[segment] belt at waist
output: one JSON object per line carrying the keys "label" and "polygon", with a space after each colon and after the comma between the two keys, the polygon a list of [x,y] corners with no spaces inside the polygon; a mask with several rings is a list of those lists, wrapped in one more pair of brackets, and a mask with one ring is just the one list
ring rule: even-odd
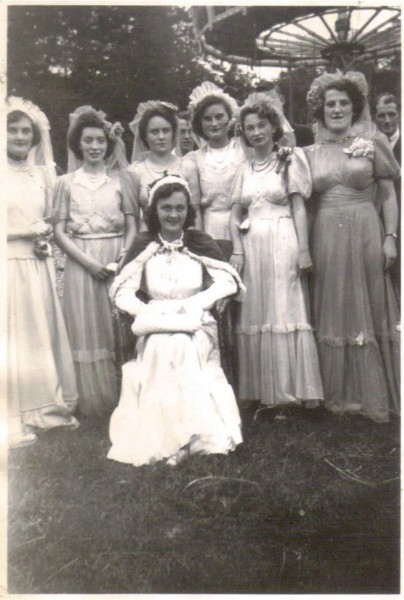
{"label": "belt at waist", "polygon": [[123,237],[123,233],[121,232],[117,233],[107,232],[106,233],[92,234],[88,234],[70,233],[71,236],[74,237],[81,239],[99,239],[108,238]]}

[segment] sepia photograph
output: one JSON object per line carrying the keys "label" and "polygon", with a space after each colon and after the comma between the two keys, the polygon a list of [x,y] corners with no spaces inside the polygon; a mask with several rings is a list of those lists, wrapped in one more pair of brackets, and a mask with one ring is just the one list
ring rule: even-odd
{"label": "sepia photograph", "polygon": [[6,466],[3,599],[69,594],[82,598],[148,594],[300,594],[400,594],[401,108],[401,5],[356,2],[205,4],[120,2],[4,2],[4,159],[4,309],[2,383],[4,389]]}

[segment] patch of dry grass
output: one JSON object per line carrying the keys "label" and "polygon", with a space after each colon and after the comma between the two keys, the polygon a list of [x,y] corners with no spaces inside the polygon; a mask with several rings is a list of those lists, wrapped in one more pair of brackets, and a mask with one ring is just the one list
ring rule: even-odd
{"label": "patch of dry grass", "polygon": [[[107,420],[84,420],[77,431],[54,430],[41,435],[37,445],[11,452],[9,462],[9,592],[14,593],[332,593],[397,593],[399,588],[399,423],[379,425],[359,417],[339,417],[296,410],[290,411],[286,420],[274,420],[272,415],[263,415],[254,421],[251,413],[243,415],[245,443],[229,456],[190,456],[175,468],[159,464],[137,468],[105,459],[109,446]],[[344,476],[347,472],[375,485],[368,485]]]}

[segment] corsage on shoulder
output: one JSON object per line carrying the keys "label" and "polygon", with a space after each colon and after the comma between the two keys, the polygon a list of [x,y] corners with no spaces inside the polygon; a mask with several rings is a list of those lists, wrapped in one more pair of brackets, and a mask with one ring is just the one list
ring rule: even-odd
{"label": "corsage on shoulder", "polygon": [[291,162],[291,157],[294,150],[293,147],[285,146],[281,146],[278,150],[276,154],[277,160],[277,165],[275,171],[278,174],[282,169],[285,170],[287,165]]}
{"label": "corsage on shoulder", "polygon": [[347,148],[343,149],[343,152],[347,154],[350,158],[361,157],[365,157],[372,158],[375,150],[373,142],[369,140],[363,138],[355,137],[351,145]]}

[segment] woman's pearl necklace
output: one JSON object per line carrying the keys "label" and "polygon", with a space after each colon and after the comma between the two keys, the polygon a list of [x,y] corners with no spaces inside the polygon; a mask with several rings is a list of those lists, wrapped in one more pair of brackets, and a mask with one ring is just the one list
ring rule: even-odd
{"label": "woman's pearl necklace", "polygon": [[[210,146],[208,146],[208,151],[210,152],[213,159],[217,164],[223,164],[225,161],[227,157],[230,148],[231,142],[230,144],[230,140],[227,145],[225,147],[219,148],[213,148]],[[221,159],[218,158],[221,157]]]}
{"label": "woman's pearl necklace", "polygon": [[273,152],[271,152],[268,156],[268,157],[264,159],[264,161],[259,162],[254,158],[252,162],[252,167],[255,172],[259,172],[264,170],[268,168],[272,161],[274,156]]}

